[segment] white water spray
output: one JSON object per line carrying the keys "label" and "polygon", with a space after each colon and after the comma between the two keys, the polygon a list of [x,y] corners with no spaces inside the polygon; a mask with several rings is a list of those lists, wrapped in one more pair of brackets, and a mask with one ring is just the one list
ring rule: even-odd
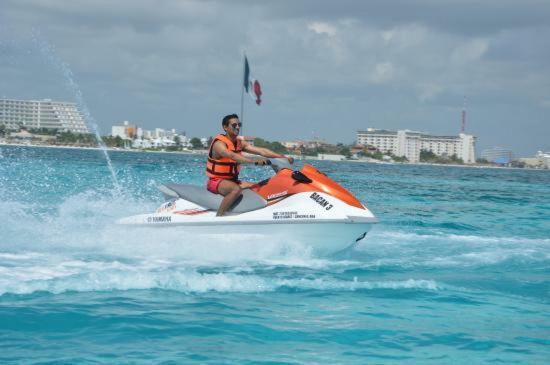
{"label": "white water spray", "polygon": [[57,56],[53,48],[48,42],[44,40],[36,30],[33,30],[32,35],[33,42],[34,42],[40,52],[47,61],[64,76],[66,88],[74,94],[78,107],[84,115],[86,121],[93,131],[97,142],[105,157],[112,179],[116,193],[121,190],[112,162],[110,158],[105,144],[100,135],[98,126],[91,114],[85,102],[80,88],[74,79],[74,75],[68,65]]}

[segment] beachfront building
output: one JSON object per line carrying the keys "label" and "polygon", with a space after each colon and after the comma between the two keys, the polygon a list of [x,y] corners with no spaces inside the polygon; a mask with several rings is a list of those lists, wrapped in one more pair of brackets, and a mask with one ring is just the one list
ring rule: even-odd
{"label": "beachfront building", "polygon": [[112,126],[111,131],[111,136],[114,137],[119,137],[123,139],[133,139],[138,136],[139,130],[137,126],[129,123],[128,121],[124,121],[122,125],[118,125]]}
{"label": "beachfront building", "polygon": [[513,156],[512,151],[504,148],[498,147],[494,147],[487,149],[483,150],[481,154],[481,158],[486,160],[492,163],[505,165],[511,163]]}
{"label": "beachfront building", "polygon": [[308,141],[304,140],[286,141],[282,142],[282,144],[287,150],[292,152],[299,153],[303,149],[312,149],[330,146],[329,144],[323,141],[316,139],[317,140]]}
{"label": "beachfront building", "polygon": [[175,129],[166,130],[161,128],[155,128],[152,130],[147,130],[140,127],[125,120],[121,125],[114,125],[111,129],[111,137],[119,137],[125,140],[131,141],[132,148],[154,148],[173,147],[179,144],[180,147],[185,148],[191,148],[190,139],[184,134],[178,134]]}
{"label": "beachfront building", "polygon": [[523,162],[527,167],[545,169],[550,169],[550,152],[548,152],[538,151],[536,155],[534,157],[524,158],[519,158],[518,161]]}
{"label": "beachfront building", "polygon": [[424,150],[430,151],[439,156],[448,157],[455,155],[468,164],[475,163],[475,142],[476,138],[472,135],[461,133],[457,136],[438,136],[407,130],[401,130],[395,131],[370,128],[366,130],[361,130],[357,132],[357,144],[365,146],[372,146],[384,153],[392,154],[401,157],[406,157],[411,163],[419,162],[420,158],[420,151]]}
{"label": "beachfront building", "polygon": [[175,129],[166,130],[162,128],[154,128],[154,129],[150,131],[146,130],[143,130],[144,135],[143,138],[158,139],[162,139],[166,138],[170,139],[174,139],[176,135],[178,135]]}
{"label": "beachfront building", "polygon": [[39,100],[30,100],[0,99],[0,124],[4,125],[9,129],[19,129],[23,127],[28,129],[35,128],[55,129],[61,131],[67,131],[75,133],[89,133],[83,116],[75,103],[53,101],[49,99]]}
{"label": "beachfront building", "polygon": [[338,154],[323,154],[319,153],[317,156],[318,161],[319,160],[336,161],[342,161],[346,160],[346,156]]}

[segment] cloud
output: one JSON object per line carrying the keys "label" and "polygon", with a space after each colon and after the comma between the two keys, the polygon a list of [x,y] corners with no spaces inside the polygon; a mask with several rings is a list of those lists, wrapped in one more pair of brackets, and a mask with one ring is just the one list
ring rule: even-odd
{"label": "cloud", "polygon": [[318,34],[325,34],[329,36],[334,36],[336,33],[336,27],[327,23],[323,22],[313,22],[309,24],[308,23],[308,28]]}
{"label": "cloud", "polygon": [[[349,18],[358,20],[365,24],[384,29],[398,27],[411,24],[418,24],[436,31],[461,36],[477,36],[495,34],[508,29],[519,29],[530,27],[547,26],[550,18],[550,5],[547,1],[535,0],[525,0],[519,3],[515,0],[488,0],[480,2],[475,0],[448,0],[444,1],[430,0],[398,0],[382,2],[374,1],[340,0],[336,2],[331,0],[280,0],[263,3],[263,13],[275,17],[287,19],[296,18],[308,18],[320,21]],[[254,6],[258,2],[254,0],[236,0],[231,3],[239,3],[246,7]]]}
{"label": "cloud", "polygon": [[374,70],[371,73],[369,78],[372,83],[379,84],[384,83],[392,79],[393,75],[393,65],[388,62],[382,62],[384,63],[379,63],[374,66]]}
{"label": "cloud", "polygon": [[433,99],[444,91],[444,87],[441,85],[436,84],[432,83],[422,83],[418,85],[419,92],[418,93],[418,98],[423,102],[428,101]]}
{"label": "cloud", "polygon": [[464,63],[476,61],[480,59],[488,51],[489,45],[487,41],[482,39],[475,39],[470,41],[460,44],[453,50],[451,57],[451,61],[455,63]]}

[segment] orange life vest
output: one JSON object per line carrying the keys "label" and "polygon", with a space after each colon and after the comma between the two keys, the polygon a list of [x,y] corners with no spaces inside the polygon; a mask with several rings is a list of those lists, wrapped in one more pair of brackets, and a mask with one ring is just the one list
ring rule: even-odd
{"label": "orange life vest", "polygon": [[226,144],[228,150],[236,153],[241,154],[242,150],[242,142],[238,138],[235,144],[225,135],[219,134],[213,139],[208,152],[208,157],[206,169],[206,175],[212,178],[216,178],[237,180],[240,170],[240,164],[233,160],[227,157],[222,157],[216,160],[213,156],[213,147],[216,142],[220,141]]}

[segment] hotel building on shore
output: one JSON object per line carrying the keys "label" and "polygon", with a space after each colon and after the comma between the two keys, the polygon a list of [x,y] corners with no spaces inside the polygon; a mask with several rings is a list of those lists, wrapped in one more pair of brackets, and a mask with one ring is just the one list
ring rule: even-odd
{"label": "hotel building on shore", "polygon": [[[140,127],[127,121],[123,121],[122,125],[113,125],[111,129],[111,137],[119,137],[129,142],[133,148],[167,147],[176,145],[176,136],[182,148],[189,148],[192,146],[190,142],[191,139],[186,136],[184,131],[182,134],[177,133],[175,129],[166,130],[161,128],[155,128],[152,130],[147,130]],[[207,138],[201,138],[201,142],[206,148]]]}
{"label": "hotel building on shore", "polygon": [[357,132],[357,144],[367,146],[367,145],[375,147],[381,152],[390,153],[396,156],[405,157],[411,162],[415,163],[420,161],[420,150],[430,151],[439,156],[451,156],[455,155],[467,164],[475,163],[475,146],[476,136],[461,133],[457,136],[438,136],[407,130],[392,131],[372,128],[366,130],[361,130]]}
{"label": "hotel building on shore", "polygon": [[510,163],[513,159],[513,155],[512,151],[504,148],[498,147],[493,147],[483,150],[481,153],[481,157],[489,162],[493,163],[502,164],[506,164]]}
{"label": "hotel building on shore", "polygon": [[69,131],[75,133],[89,133],[83,116],[78,109],[76,103],[51,101],[50,99],[38,100],[30,100],[0,99],[0,124],[4,124],[9,129],[18,129],[22,127],[29,128],[37,128],[56,129],[62,131]]}
{"label": "hotel building on shore", "polygon": [[538,151],[536,155],[534,157],[520,158],[518,159],[519,161],[524,163],[527,167],[543,169],[550,169],[550,152],[548,152]]}

